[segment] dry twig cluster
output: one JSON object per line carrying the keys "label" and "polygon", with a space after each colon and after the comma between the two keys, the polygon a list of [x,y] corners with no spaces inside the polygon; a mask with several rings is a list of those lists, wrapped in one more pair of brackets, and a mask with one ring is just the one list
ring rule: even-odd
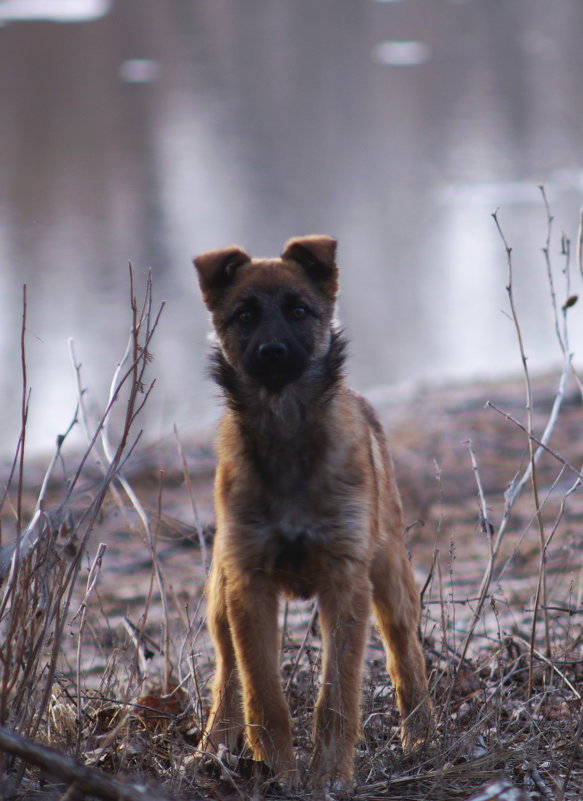
{"label": "dry twig cluster", "polygon": [[[26,295],[22,331],[22,414],[20,439],[1,503],[4,534],[0,549],[0,797],[5,798],[56,798],[150,799],[242,798],[281,793],[257,772],[248,755],[221,754],[210,766],[195,759],[207,701],[206,683],[213,669],[205,631],[203,589],[207,565],[205,531],[201,525],[185,456],[177,434],[177,469],[140,493],[125,475],[139,435],[134,433],[136,418],[148,396],[144,377],[160,312],[153,313],[150,283],[140,307],[131,290],[131,339],[112,380],[110,396],[100,420],[91,427],[79,363],[71,345],[79,401],[72,424],[84,427],[89,443],[74,472],[63,481],[55,479],[67,436],[61,436],[35,503],[30,504],[24,462],[28,400],[25,349]],[[479,444],[468,442],[468,474],[473,477],[477,507],[473,525],[460,526],[444,507],[426,521],[425,531],[435,528],[423,593],[423,636],[437,718],[437,738],[424,753],[409,758],[401,753],[393,692],[383,666],[380,641],[373,635],[363,701],[363,737],[357,760],[358,786],[353,797],[368,801],[385,798],[520,801],[527,799],[577,799],[583,791],[583,714],[580,616],[583,612],[583,572],[580,545],[582,471],[579,452],[556,448],[564,406],[582,405],[583,387],[573,365],[568,323],[577,299],[574,284],[583,280],[580,246],[574,262],[567,238],[561,238],[561,289],[551,259],[552,218],[542,189],[549,227],[543,253],[562,368],[548,409],[537,406],[514,295],[512,255],[497,214],[493,215],[507,258],[510,315],[516,331],[526,395],[525,421],[491,401],[489,412],[526,454],[501,499],[493,497]],[[317,692],[320,647],[316,606],[288,604],[282,613],[281,670],[293,717],[295,745],[303,763],[308,764],[312,710]],[[91,542],[98,527],[122,530],[125,550],[134,549],[132,569],[120,550],[113,592],[124,598],[125,607],[108,604],[104,587],[109,545]],[[180,561],[191,564],[192,582],[178,591],[166,564],[169,537]],[[165,511],[166,486],[173,482],[186,500],[174,518]],[[462,548],[476,551],[481,575],[464,576]],[[112,410],[124,404],[118,436],[112,435]],[[143,592],[137,597],[130,584],[141,565]],[[413,529],[407,536],[428,540]],[[440,553],[446,538],[450,551]]]}

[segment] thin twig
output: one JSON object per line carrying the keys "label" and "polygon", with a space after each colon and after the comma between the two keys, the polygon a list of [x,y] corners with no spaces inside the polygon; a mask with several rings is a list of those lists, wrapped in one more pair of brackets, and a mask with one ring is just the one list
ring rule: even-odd
{"label": "thin twig", "polygon": [[490,543],[490,550],[492,550],[492,542],[493,526],[489,519],[487,503],[480,475],[475,452],[472,446],[471,439],[465,442],[468,446],[472,463],[472,467],[476,481],[480,503],[480,526],[483,532],[488,535]]}
{"label": "thin twig", "polygon": [[315,600],[312,610],[306,629],[305,635],[298,651],[289,677],[288,678],[285,689],[286,694],[289,692],[292,682],[298,668],[301,657],[304,651],[318,612],[318,604]]}
{"label": "thin twig", "polygon": [[480,501],[480,515],[481,527],[488,537],[490,552],[488,563],[481,584],[478,594],[478,602],[473,612],[472,619],[461,650],[461,655],[460,666],[464,662],[471,639],[476,625],[481,615],[489,590],[495,562],[498,551],[494,546],[493,539],[493,527],[489,519],[487,505],[478,467],[476,456],[469,441],[469,447],[475,479],[477,484]]}
{"label": "thin twig", "polygon": [[22,529],[22,499],[24,468],[24,459],[26,435],[26,427],[28,415],[28,397],[26,356],[25,341],[27,309],[27,287],[24,283],[23,290],[23,306],[21,336],[21,358],[22,380],[21,419],[21,432],[18,487],[17,506],[17,553],[20,546],[20,537]]}
{"label": "thin twig", "polygon": [[74,417],[64,434],[57,436],[56,450],[46,470],[31,519],[23,533],[14,544],[5,546],[0,555],[0,582],[4,577],[11,560],[17,561],[23,558],[36,543],[36,536],[42,533],[42,524],[44,520],[43,506],[49,483],[55,468],[61,456],[62,449],[67,437],[77,422],[77,409]]}
{"label": "thin twig", "polygon": [[179,456],[181,460],[183,471],[191,505],[200,546],[204,573],[207,574],[208,570],[208,556],[204,533],[199,517],[194,496],[194,494],[185,457],[176,424],[174,424],[173,428],[178,450]]}
{"label": "thin twig", "polygon": [[[580,472],[558,454],[551,450],[547,444],[557,421],[562,402],[564,398],[568,375],[572,370],[571,356],[564,347],[567,336],[559,337],[559,343],[563,348],[564,361],[559,384],[545,429],[540,440],[534,435],[532,427],[532,393],[523,342],[512,292],[512,251],[506,240],[498,220],[497,212],[492,215],[505,248],[509,277],[507,289],[511,306],[512,316],[519,342],[519,346],[527,387],[527,400],[528,422],[526,427],[509,414],[503,412],[489,401],[486,405],[494,409],[521,428],[528,436],[530,457],[528,465],[520,477],[516,477],[507,490],[505,497],[505,507],[504,514],[491,549],[491,556],[480,587],[479,598],[485,599],[492,577],[493,568],[516,501],[526,483],[530,480],[535,494],[535,517],[542,526],[539,511],[541,507],[537,500],[535,466],[544,450],[548,452],[580,477]],[[472,619],[462,651],[465,654],[483,606],[483,601]],[[539,546],[542,555],[545,551],[544,530]],[[548,631],[548,620],[545,614],[545,630],[547,634],[547,648],[550,638]],[[542,604],[543,610],[549,605],[543,600]],[[535,451],[532,442],[539,446]],[[546,211],[550,220],[550,212]]]}
{"label": "thin twig", "polygon": [[[583,701],[583,697],[573,684],[551,659],[534,647],[533,653],[539,660],[547,665],[565,684],[579,701]],[[530,642],[515,633],[512,636],[514,640],[521,642],[526,647],[530,648]]]}
{"label": "thin twig", "polygon": [[[171,662],[170,664],[170,623],[168,603],[167,597],[161,601],[165,617],[163,626],[164,644],[163,651],[164,663],[163,686],[163,692],[166,694],[170,692]],[[162,510],[163,506],[162,502],[165,472],[160,469],[160,482],[158,498],[158,511],[156,521],[156,529],[153,542],[157,545],[162,515]],[[162,573],[162,568],[159,560],[157,547],[155,548],[154,557],[157,563],[157,572]],[[164,584],[160,589],[166,589]]]}
{"label": "thin twig", "polygon": [[[153,384],[144,392],[143,381],[145,367],[149,359],[148,345],[157,327],[164,306],[163,302],[152,325],[151,316],[151,275],[148,279],[144,302],[139,315],[133,287],[133,273],[130,264],[130,301],[132,312],[132,326],[125,352],[114,373],[111,384],[106,411],[91,441],[92,446],[99,435],[107,464],[106,481],[108,476],[114,477],[119,481],[132,505],[137,513],[146,534],[147,544],[151,554],[164,612],[164,641],[169,650],[168,604],[165,579],[159,562],[156,558],[154,539],[148,515],[129,482],[122,472],[119,462],[128,439],[132,424],[148,397]],[[116,451],[112,448],[109,437],[110,412],[118,398],[123,385],[130,378],[129,398],[127,402],[124,427]],[[138,339],[144,322],[146,329],[142,345]],[[143,402],[137,405],[138,392],[145,393]],[[123,372],[131,354],[133,358],[130,366]]]}
{"label": "thin twig", "polygon": [[71,619],[70,625],[80,613],[81,617],[78,634],[76,660],[77,682],[77,754],[80,754],[82,733],[82,702],[81,669],[82,642],[85,625],[87,605],[90,596],[98,579],[101,569],[104,554],[107,546],[101,542],[88,574],[85,595],[78,611]]}
{"label": "thin twig", "polygon": [[550,254],[550,247],[552,223],[554,219],[551,213],[544,186],[539,186],[545,207],[547,218],[547,236],[545,245],[542,249],[545,259],[547,273],[547,277],[551,298],[551,303],[555,326],[555,331],[562,353],[568,352],[568,339],[566,335],[567,331],[565,325],[562,333],[559,322],[558,307],[554,285]]}
{"label": "thin twig", "polygon": [[[497,212],[492,215],[505,247],[507,256],[508,277],[507,292],[513,321],[517,338],[523,369],[526,393],[527,429],[529,435],[533,433],[533,398],[530,374],[521,330],[514,300],[511,249],[507,242],[499,222]],[[550,630],[548,616],[544,609],[547,603],[546,574],[546,562],[544,546],[545,538],[544,525],[541,514],[537,510],[536,518],[539,534],[540,561],[534,611],[532,619],[530,656],[529,665],[529,696],[532,692],[533,678],[533,656],[537,619],[537,610],[542,596],[546,649],[550,656]],[[531,486],[535,510],[540,508],[536,475],[536,461],[533,440],[528,436],[528,442]],[[546,251],[548,252],[552,219],[549,213]],[[557,331],[560,340],[560,334],[557,327]]]}
{"label": "thin twig", "polygon": [[[95,462],[102,474],[105,474],[107,469],[97,451],[97,444],[98,440],[95,439],[95,434],[91,432],[89,421],[89,417],[85,402],[86,391],[83,385],[81,374],[81,364],[76,357],[75,343],[73,338],[68,338],[69,352],[75,375],[75,380],[78,402],[78,412],[88,444],[95,442],[95,446],[92,450]],[[115,484],[111,483],[110,490],[115,501],[118,507],[130,526],[134,527],[120,494]]]}
{"label": "thin twig", "polygon": [[508,413],[503,411],[494,404],[489,401],[485,405],[494,410],[525,432],[532,441],[539,445],[541,452],[544,450],[581,480],[583,480],[583,473],[571,463],[555,451],[546,445],[543,438],[538,438],[533,434],[528,432],[528,429],[519,421],[514,417]]}
{"label": "thin twig", "polygon": [[583,707],[580,712],[579,720],[572,750],[563,781],[561,790],[562,792],[561,801],[565,798],[566,791],[570,781],[573,768],[576,760],[580,753],[580,745],[583,734]]}

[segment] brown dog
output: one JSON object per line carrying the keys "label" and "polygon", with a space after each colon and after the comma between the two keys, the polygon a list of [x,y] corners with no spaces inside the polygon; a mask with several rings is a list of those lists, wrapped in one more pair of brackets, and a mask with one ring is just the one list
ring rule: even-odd
{"label": "brown dog", "polygon": [[373,607],[385,642],[388,666],[403,720],[402,739],[407,748],[425,739],[432,721],[423,655],[418,638],[419,599],[404,544],[401,505],[382,428],[367,401],[347,388],[342,373],[346,344],[332,323],[337,292],[336,241],[323,235],[289,240],[280,260],[253,260],[236,246],[204,254],[195,259],[204,300],[210,310],[219,345],[214,355],[213,372],[228,405],[220,426],[215,496],[217,530],[208,593],[208,617],[217,657],[212,706],[203,747],[215,751],[221,743],[233,750],[244,729],[256,760],[265,761],[277,776],[296,778],[289,712],[282,689],[278,658],[278,595],[307,598],[317,594],[323,647],[323,682],[315,713],[313,775],[316,786],[347,787],[352,779],[354,746],[359,734],[361,674],[370,613]]}

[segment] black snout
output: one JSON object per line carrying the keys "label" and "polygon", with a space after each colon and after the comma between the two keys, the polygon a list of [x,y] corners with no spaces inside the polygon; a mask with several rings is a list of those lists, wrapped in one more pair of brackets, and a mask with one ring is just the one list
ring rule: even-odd
{"label": "black snout", "polygon": [[259,347],[258,352],[260,359],[266,362],[275,362],[285,360],[288,355],[288,346],[283,342],[274,341],[276,342],[272,342],[264,343]]}
{"label": "black snout", "polygon": [[271,301],[269,305],[263,309],[259,320],[246,336],[242,364],[245,372],[271,392],[279,392],[288,384],[299,379],[306,368],[310,358],[309,339],[301,326],[293,326],[285,313]]}

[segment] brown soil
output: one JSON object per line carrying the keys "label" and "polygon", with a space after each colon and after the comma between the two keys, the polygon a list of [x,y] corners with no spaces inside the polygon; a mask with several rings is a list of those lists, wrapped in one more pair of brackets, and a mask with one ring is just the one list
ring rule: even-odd
{"label": "brown soil", "polygon": [[[523,422],[527,422],[522,380],[456,386],[419,388],[410,392],[392,392],[372,398],[388,432],[409,527],[406,535],[419,587],[425,587],[422,632],[442,731],[471,723],[504,659],[517,664],[528,650],[540,559],[540,542],[531,487],[526,485],[513,511],[494,572],[493,596],[485,608],[467,656],[472,660],[460,666],[459,653],[470,624],[493,542],[481,512],[469,441],[475,454],[494,538],[504,512],[505,492],[515,475],[529,463],[526,433],[485,403],[489,402]],[[75,604],[82,602],[89,565],[100,541],[107,546],[99,581],[89,600],[89,613],[83,636],[83,686],[90,697],[116,702],[161,688],[163,666],[161,628],[164,616],[150,554],[137,516],[125,501],[123,513],[110,497],[92,535],[86,565],[77,586]],[[150,516],[156,540],[156,555],[168,584],[173,680],[186,676],[189,653],[196,667],[195,709],[205,705],[205,684],[213,670],[213,657],[204,626],[204,571],[193,510],[176,446],[171,443],[143,448],[125,472]],[[566,495],[576,478],[565,462],[580,468],[583,462],[583,411],[577,386],[569,384],[549,446],[560,458],[544,453],[537,466],[536,477],[546,537],[550,536],[564,501],[565,506],[547,552],[547,602],[554,662],[576,683],[580,674],[578,617],[581,609],[583,490]],[[360,798],[387,797],[387,773],[378,754],[387,752],[395,797],[423,797],[406,794],[411,771],[406,762],[391,762],[390,753],[396,753],[396,715],[378,638],[373,631],[368,657],[364,703],[364,738],[359,757]],[[282,640],[282,670],[287,681],[299,752],[309,754],[309,707],[317,689],[318,627],[308,630],[312,604],[290,604],[285,610],[285,634]],[[471,764],[474,775],[467,788],[480,786],[506,765],[498,742],[488,742],[482,729],[439,762],[434,755],[428,773],[434,798],[463,798]],[[198,517],[210,548],[213,529],[212,487],[214,460],[210,435],[208,441],[183,444]],[[554,400],[558,378],[551,376],[535,380],[533,432],[541,437]],[[562,682],[560,691],[544,701],[544,709],[556,716],[557,726],[576,726],[577,697]],[[132,626],[148,635],[141,687],[131,679],[137,651],[128,633]],[[64,645],[62,686],[76,682],[74,667],[78,628],[74,624]],[[196,793],[214,797],[235,797],[235,792],[201,780]],[[74,504],[80,511],[95,488],[98,476],[88,474]],[[565,768],[550,767],[540,781],[548,789],[561,780]],[[37,489],[30,481],[24,498],[27,511],[34,507]],[[542,616],[539,612],[536,643],[538,654],[544,652]],[[540,685],[550,681],[542,656],[536,663]],[[521,773],[513,762],[511,780],[523,784],[529,766]],[[576,762],[571,787],[581,787],[581,761]],[[540,763],[554,759],[555,747],[541,749]],[[182,736],[196,744],[196,726],[187,733]],[[512,681],[526,682],[524,665]],[[500,708],[502,715],[523,714],[517,709]],[[55,480],[54,497],[58,496],[61,483]],[[457,668],[455,686],[448,682]],[[487,729],[494,738],[494,723]]]}

